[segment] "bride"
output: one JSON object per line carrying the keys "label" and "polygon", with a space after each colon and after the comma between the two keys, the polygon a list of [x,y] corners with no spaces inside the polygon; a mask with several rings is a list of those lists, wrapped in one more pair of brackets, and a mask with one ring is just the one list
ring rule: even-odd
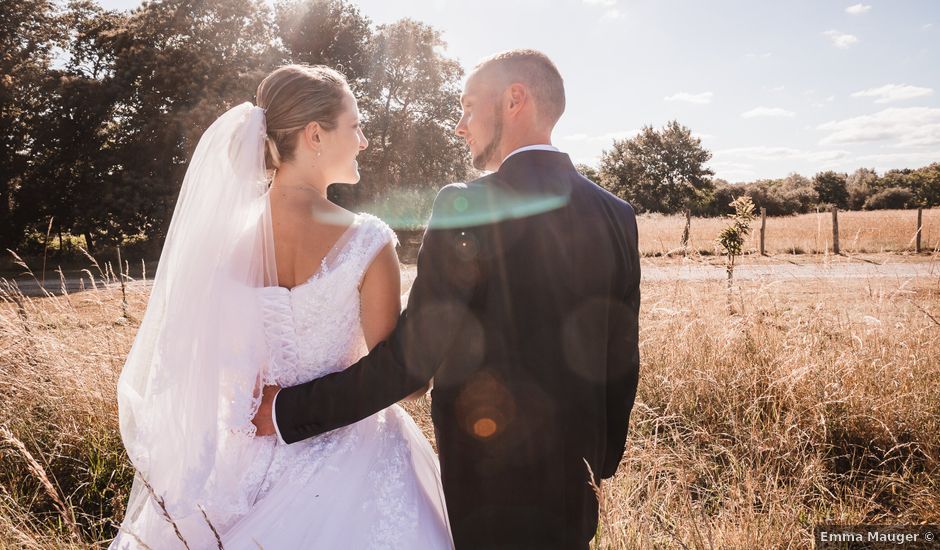
{"label": "bride", "polygon": [[376,217],[347,212],[326,199],[326,188],[333,182],[354,183],[360,179],[355,156],[369,145],[360,128],[357,103],[342,75],[326,67],[291,65],[274,70],[257,88],[257,108],[246,102],[224,113],[202,136],[189,166],[173,216],[144,318],[119,380],[118,398],[122,439],[137,473],[120,533],[111,544],[112,549],[220,548],[233,549],[356,548],[435,549],[452,547],[436,456],[410,416],[396,405],[352,425],[288,446],[276,436],[257,436],[251,423],[264,385],[291,386],[346,367],[386,337],[395,324],[400,308],[400,284],[394,232]]}

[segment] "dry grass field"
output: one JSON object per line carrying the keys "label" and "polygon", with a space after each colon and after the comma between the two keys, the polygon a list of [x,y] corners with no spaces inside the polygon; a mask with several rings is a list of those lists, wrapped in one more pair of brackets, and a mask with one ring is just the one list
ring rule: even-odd
{"label": "dry grass field", "polygon": [[[940,521],[940,392],[935,391],[940,368],[940,279],[933,276],[909,280],[893,278],[799,281],[742,281],[730,298],[722,281],[658,281],[645,283],[641,319],[642,378],[625,459],[616,477],[602,486],[602,521],[595,548],[810,548],[813,525],[819,522],[919,523]],[[119,522],[132,475],[118,436],[115,383],[146,303],[146,288],[133,286],[127,297],[126,317],[119,288],[30,300],[7,290],[0,306],[0,529],[0,548],[103,548]],[[427,402],[407,405],[429,438],[431,433]]]}
{"label": "dry grass field", "polygon": [[[840,239],[841,251],[845,253],[913,252],[917,218],[917,210],[881,210],[877,211],[848,211],[839,213]],[[767,218],[765,252],[771,254],[827,253],[832,251],[832,214],[826,211],[815,214]],[[641,253],[646,256],[666,255],[681,249],[681,238],[686,218],[680,215],[643,214],[638,217]],[[728,222],[721,218],[692,218],[689,248],[702,254],[718,254],[715,239]],[[922,249],[926,251],[940,250],[940,209],[923,210]],[[745,251],[758,251],[758,230],[760,222],[759,217],[752,226],[753,231],[744,247]]]}

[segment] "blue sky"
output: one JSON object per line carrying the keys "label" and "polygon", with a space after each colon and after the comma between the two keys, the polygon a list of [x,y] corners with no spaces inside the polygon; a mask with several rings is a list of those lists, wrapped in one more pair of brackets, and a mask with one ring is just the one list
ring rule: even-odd
{"label": "blue sky", "polygon": [[[940,2],[931,0],[873,0],[865,2],[825,0],[756,1],[744,0],[394,0],[361,0],[354,3],[378,25],[409,16],[442,30],[449,54],[469,69],[482,57],[508,48],[529,47],[544,51],[556,62],[566,82],[568,109],[554,132],[554,143],[578,162],[594,164],[613,139],[630,136],[645,125],[661,126],[673,118],[690,127],[714,155],[710,164],[717,176],[733,181],[780,177],[794,171],[810,176],[823,169],[850,171],[863,166],[878,169],[918,167],[940,159]],[[110,9],[136,8],[138,0],[99,0]]]}

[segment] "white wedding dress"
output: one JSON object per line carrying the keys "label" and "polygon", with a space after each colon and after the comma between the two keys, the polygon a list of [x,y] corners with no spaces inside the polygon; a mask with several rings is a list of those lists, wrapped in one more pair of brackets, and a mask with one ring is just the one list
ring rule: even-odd
{"label": "white wedding dress", "polygon": [[[210,499],[202,505],[225,550],[336,549],[452,549],[437,457],[411,417],[396,404],[359,422],[292,445],[283,444],[274,436],[253,438],[252,464],[244,473],[237,498]],[[270,356],[264,382],[289,387],[345,368],[368,352],[361,326],[359,285],[369,265],[381,249],[396,236],[386,224],[369,214],[360,214],[322,262],[320,271],[295,288],[269,287],[259,289]],[[178,535],[153,501],[134,521],[126,522],[111,549],[151,548],[155,550],[184,547]],[[191,550],[219,547],[215,535],[202,517],[188,517],[174,523]]]}

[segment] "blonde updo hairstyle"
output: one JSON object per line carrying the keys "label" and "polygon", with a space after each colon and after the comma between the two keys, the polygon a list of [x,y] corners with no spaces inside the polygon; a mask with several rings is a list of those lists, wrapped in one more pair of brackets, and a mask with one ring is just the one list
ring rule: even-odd
{"label": "blonde updo hairstyle", "polygon": [[343,109],[343,101],[347,93],[351,93],[347,80],[342,74],[328,67],[291,64],[276,69],[261,82],[256,93],[257,105],[265,110],[266,126],[266,147],[265,162],[267,170],[276,170],[281,164],[294,158],[296,143],[296,134],[313,121],[326,130],[334,130],[337,125],[337,120]]}

